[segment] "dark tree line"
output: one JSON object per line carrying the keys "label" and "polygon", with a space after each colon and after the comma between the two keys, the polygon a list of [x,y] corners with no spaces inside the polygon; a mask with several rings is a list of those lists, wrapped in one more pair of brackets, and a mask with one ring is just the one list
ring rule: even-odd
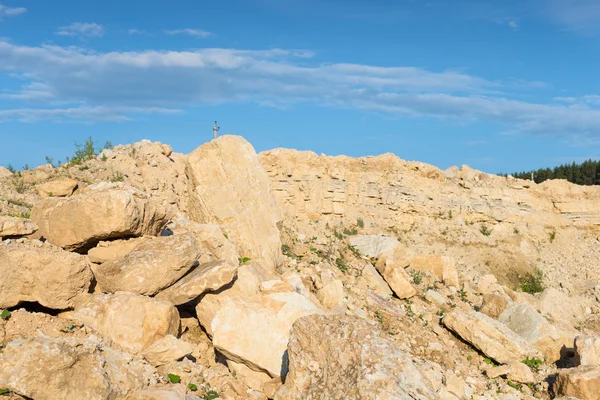
{"label": "dark tree line", "polygon": [[[510,174],[516,178],[525,179],[531,179],[531,173],[533,172],[535,182],[540,183],[549,179],[566,179],[570,182],[581,185],[600,185],[600,161],[594,161],[590,159],[580,164],[574,162],[571,164],[565,164],[552,168],[539,169],[534,171],[530,171],[519,172]],[[502,174],[501,175],[506,176],[506,174]]]}

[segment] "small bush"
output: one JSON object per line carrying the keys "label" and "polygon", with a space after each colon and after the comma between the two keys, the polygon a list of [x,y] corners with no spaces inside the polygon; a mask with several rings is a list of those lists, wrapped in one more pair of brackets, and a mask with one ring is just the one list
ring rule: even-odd
{"label": "small bush", "polygon": [[339,270],[343,272],[347,271],[348,268],[347,267],[344,260],[341,258],[336,258],[336,265]]}
{"label": "small bush", "polygon": [[169,381],[172,383],[176,384],[180,382],[181,380],[180,376],[178,375],[173,374],[169,373],[168,376]]}
{"label": "small bush", "polygon": [[228,234],[227,233],[223,233],[224,236],[227,240],[228,238]]}
{"label": "small bush", "polygon": [[336,230],[335,232],[334,230],[334,235],[338,240],[342,240],[344,239],[344,235]]}
{"label": "small bush", "polygon": [[556,237],[556,231],[552,231],[549,236],[551,244],[555,239]]}
{"label": "small bush", "polygon": [[424,277],[424,272],[422,271],[414,271],[411,275],[412,280],[414,284],[419,285],[422,283],[423,275]]}
{"label": "small bush", "polygon": [[191,383],[189,384],[188,385],[188,389],[193,392],[197,391],[198,389],[197,385],[196,385],[192,383]]}
{"label": "small bush", "polygon": [[344,234],[348,236],[356,235],[358,234],[358,230],[355,228],[351,229],[344,228],[343,233]]}
{"label": "small bush", "polygon": [[541,360],[534,357],[531,358],[527,357],[526,359],[522,361],[522,363],[531,368],[536,370],[540,368],[542,364],[542,362]]}
{"label": "small bush", "polygon": [[124,174],[122,172],[118,171],[117,171],[115,172],[114,172],[110,179],[110,181],[114,183],[117,182],[123,182],[125,178]]}
{"label": "small bush", "polygon": [[238,259],[240,265],[241,265],[251,260],[251,258],[247,257],[241,257],[239,258]]}
{"label": "small bush", "polygon": [[490,236],[492,232],[492,230],[488,228],[486,224],[481,224],[480,228],[480,232],[485,236]]}
{"label": "small bush", "polygon": [[364,220],[362,218],[358,218],[357,221],[357,226],[362,229],[363,227],[364,229]]}
{"label": "small bush", "polygon": [[349,250],[358,258],[362,257],[361,256],[360,250],[356,248],[355,247],[350,245],[349,247],[348,245]]}
{"label": "small bush", "polygon": [[0,314],[0,319],[4,320],[8,320],[10,317],[11,316],[11,312],[10,311],[5,309],[6,310],[2,310],[2,312]]}
{"label": "small bush", "polygon": [[7,167],[7,168],[10,172],[14,174],[16,171],[14,167],[12,166],[13,165],[9,163]]}
{"label": "small bush", "polygon": [[545,288],[543,283],[544,275],[543,271],[536,267],[533,273],[528,273],[523,277],[521,277],[520,282],[520,287],[522,291],[528,293],[532,294],[542,292]]}

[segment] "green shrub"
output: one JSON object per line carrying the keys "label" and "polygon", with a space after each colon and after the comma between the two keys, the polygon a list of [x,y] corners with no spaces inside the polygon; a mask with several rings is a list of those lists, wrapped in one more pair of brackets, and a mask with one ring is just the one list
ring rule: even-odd
{"label": "green shrub", "polygon": [[550,237],[550,241],[551,243],[555,240],[556,236],[556,231],[552,231],[549,236]]}
{"label": "green shrub", "polygon": [[480,232],[485,236],[490,236],[492,232],[492,230],[488,228],[486,224],[481,224],[480,228]]}
{"label": "green shrub", "polygon": [[241,265],[251,260],[251,258],[247,257],[241,257],[239,258],[238,259],[240,265]]}
{"label": "green shrub", "polygon": [[10,171],[10,172],[14,174],[16,171],[12,164],[10,162],[6,168]]}
{"label": "green shrub", "polygon": [[181,380],[180,376],[178,375],[173,374],[169,373],[168,376],[169,381],[172,383],[176,384],[180,382]]}
{"label": "green shrub", "polygon": [[531,358],[527,357],[526,359],[522,361],[522,363],[533,369],[539,369],[542,364],[542,362],[541,360],[534,357]]}
{"label": "green shrub", "polygon": [[339,270],[343,272],[347,271],[348,268],[347,267],[344,260],[341,258],[336,258],[336,265]]}
{"label": "green shrub", "polygon": [[0,319],[4,320],[8,320],[10,317],[11,316],[11,312],[10,311],[5,309],[6,310],[2,310],[2,312],[0,314]]}
{"label": "green shrub", "polygon": [[198,389],[197,385],[196,385],[192,383],[191,383],[189,384],[188,385],[188,389],[193,392],[197,391]]}
{"label": "green shrub", "polygon": [[364,229],[364,220],[362,218],[358,218],[357,221],[357,226],[362,229],[363,227]]}
{"label": "green shrub", "polygon": [[350,230],[346,228],[344,228],[343,233],[344,234],[348,236],[356,235],[358,234],[358,230],[355,228],[354,228]]}
{"label": "green shrub", "polygon": [[520,278],[520,287],[522,291],[528,293],[532,294],[542,292],[545,288],[543,283],[544,275],[543,271],[536,267],[533,273],[528,273],[524,276]]}
{"label": "green shrub", "polygon": [[111,182],[123,182],[125,178],[124,174],[122,172],[118,171],[117,171],[115,172],[114,172],[110,179]]}
{"label": "green shrub", "polygon": [[411,275],[412,280],[414,284],[419,285],[422,283],[423,275],[424,277],[424,272],[419,270],[420,271],[414,271]]}

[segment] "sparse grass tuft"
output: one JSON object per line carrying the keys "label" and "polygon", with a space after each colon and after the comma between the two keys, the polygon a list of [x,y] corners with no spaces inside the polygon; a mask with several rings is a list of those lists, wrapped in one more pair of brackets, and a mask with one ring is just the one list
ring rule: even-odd
{"label": "sparse grass tuft", "polygon": [[556,232],[554,229],[552,232],[550,232],[549,236],[551,244],[555,239],[556,237]]}
{"label": "sparse grass tuft", "polygon": [[364,220],[362,218],[358,218],[357,221],[357,226],[362,229],[363,227],[364,229]]}
{"label": "sparse grass tuft", "polygon": [[490,236],[492,232],[492,230],[488,228],[489,227],[485,224],[481,224],[480,228],[480,232],[485,236]]}
{"label": "sparse grass tuft", "polygon": [[112,176],[111,175],[110,181],[114,183],[117,182],[123,182],[125,178],[125,177],[123,173],[119,171],[115,171]]}

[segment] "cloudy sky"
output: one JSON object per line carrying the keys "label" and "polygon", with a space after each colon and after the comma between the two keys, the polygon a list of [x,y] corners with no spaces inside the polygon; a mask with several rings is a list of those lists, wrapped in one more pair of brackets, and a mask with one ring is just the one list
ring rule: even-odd
{"label": "cloudy sky", "polygon": [[442,167],[465,164],[490,172],[508,172],[600,157],[600,2],[593,0],[226,0],[215,1],[159,0],[52,1],[0,0],[0,165],[32,166],[44,163],[45,155],[60,159],[72,153],[75,145],[91,135],[97,142],[130,143],[146,138],[172,144],[176,151],[189,152],[212,137],[212,124],[218,120],[222,133],[242,134],[260,151],[276,147],[307,149],[326,154],[369,155],[392,152],[405,159],[423,161]]}

